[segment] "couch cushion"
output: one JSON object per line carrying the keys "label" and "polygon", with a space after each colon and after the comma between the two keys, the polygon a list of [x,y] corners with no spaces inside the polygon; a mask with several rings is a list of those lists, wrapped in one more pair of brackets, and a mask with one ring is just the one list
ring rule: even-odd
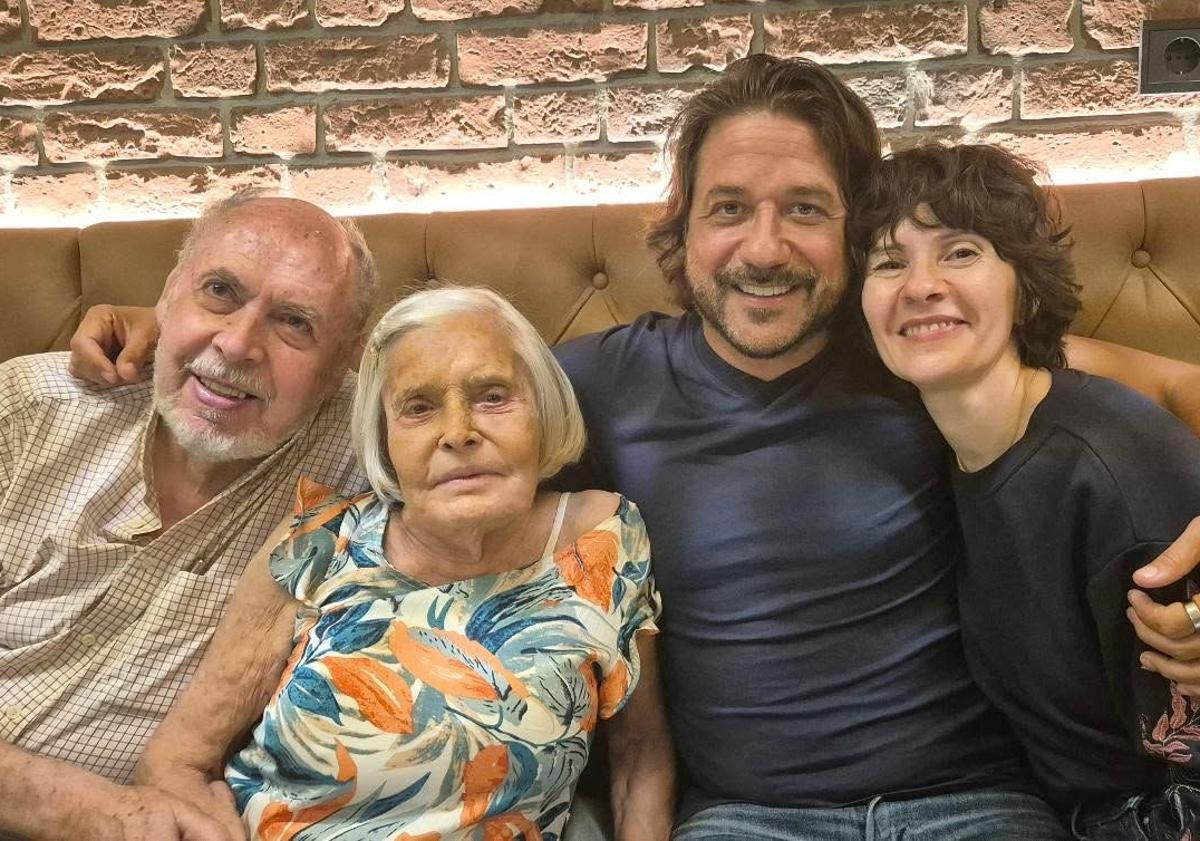
{"label": "couch cushion", "polygon": [[78,230],[73,229],[0,229],[0,289],[4,290],[4,329],[0,331],[0,360],[30,353],[65,349],[79,319],[81,282],[79,268]]}

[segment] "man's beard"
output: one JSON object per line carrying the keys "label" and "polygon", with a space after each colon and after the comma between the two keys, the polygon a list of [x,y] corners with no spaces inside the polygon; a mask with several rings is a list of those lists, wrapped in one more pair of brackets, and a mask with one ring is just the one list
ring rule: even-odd
{"label": "man's beard", "polygon": [[[841,289],[830,290],[814,269],[799,271],[787,268],[763,268],[744,266],[737,269],[715,272],[712,283],[701,287],[688,280],[695,307],[705,322],[709,324],[738,352],[751,359],[771,359],[784,355],[809,340],[827,331],[837,317]],[[806,313],[792,333],[772,342],[753,342],[750,338],[736,334],[724,315],[724,305],[731,290],[737,285],[787,288],[791,293],[798,289],[808,297],[805,304],[797,302],[794,306],[805,306]],[[774,308],[750,308],[747,313],[751,323],[763,325],[788,314]]]}
{"label": "man's beard", "polygon": [[[156,352],[154,402],[156,411],[177,442],[189,455],[208,462],[219,463],[260,459],[272,452],[292,434],[272,436],[256,428],[235,436],[217,428],[223,413],[220,409],[195,408],[185,413],[179,406],[180,390],[166,395],[160,379],[160,371],[164,377],[171,363],[161,358],[161,348]],[[223,381],[268,403],[270,398],[260,379],[252,372],[228,364],[211,347],[182,367],[189,373]]]}

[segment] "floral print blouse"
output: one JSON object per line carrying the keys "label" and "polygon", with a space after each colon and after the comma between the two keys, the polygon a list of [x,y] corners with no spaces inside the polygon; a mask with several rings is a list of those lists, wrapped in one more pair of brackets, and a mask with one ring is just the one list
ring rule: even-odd
{"label": "floral print blouse", "polygon": [[655,631],[660,602],[651,577],[648,539],[637,507],[622,498],[615,514],[565,547],[518,570],[429,587],[395,570],[383,556],[382,541],[389,508],[371,493],[349,500],[302,480],[296,521],[269,561],[273,578],[304,604],[297,619],[295,646],[279,685],[247,744],[228,764],[226,776],[253,839],[433,841],[496,839],[558,841],[567,819],[574,786],[586,762],[596,719],[615,715],[633,691],[640,670],[634,634]]}

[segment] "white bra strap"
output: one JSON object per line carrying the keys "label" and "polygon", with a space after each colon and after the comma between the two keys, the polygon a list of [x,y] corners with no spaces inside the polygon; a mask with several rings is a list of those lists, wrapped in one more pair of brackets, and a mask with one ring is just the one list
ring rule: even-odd
{"label": "white bra strap", "polygon": [[552,553],[557,543],[564,520],[568,500],[571,495],[570,493],[561,493],[559,499],[552,529],[545,547],[540,557],[544,557]]}

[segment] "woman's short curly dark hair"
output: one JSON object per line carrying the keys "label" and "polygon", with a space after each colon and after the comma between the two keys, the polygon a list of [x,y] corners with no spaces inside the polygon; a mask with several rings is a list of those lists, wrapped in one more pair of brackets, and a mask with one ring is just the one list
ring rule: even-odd
{"label": "woman's short curly dark hair", "polygon": [[[943,227],[973,233],[990,241],[997,254],[1015,270],[1018,287],[1018,316],[1013,332],[1022,365],[1041,368],[1065,367],[1064,336],[1080,305],[1067,228],[1062,227],[1058,208],[1050,193],[1035,182],[1041,169],[1036,163],[993,145],[967,145],[949,146],[929,144],[891,154],[852,198],[847,234],[851,252],[851,271],[858,291],[865,277],[867,255],[882,234],[893,234],[906,219],[921,227]],[[918,212],[923,205],[933,213],[932,221]]]}
{"label": "woman's short curly dark hair", "polygon": [[837,177],[843,200],[847,202],[852,188],[879,162],[881,151],[879,136],[872,114],[863,101],[829,70],[803,58],[783,59],[763,54],[755,54],[732,62],[720,77],[690,98],[675,117],[667,139],[673,158],[670,184],[663,208],[648,230],[646,240],[672,290],[676,303],[685,308],[691,307],[691,297],[685,275],[685,244],[699,154],[710,129],[718,120],[741,114],[761,112],[793,118],[812,127]]}

